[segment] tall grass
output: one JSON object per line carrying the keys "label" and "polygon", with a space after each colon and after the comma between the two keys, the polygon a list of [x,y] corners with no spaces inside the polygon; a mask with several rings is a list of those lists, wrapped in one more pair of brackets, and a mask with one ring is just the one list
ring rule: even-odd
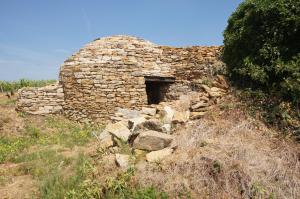
{"label": "tall grass", "polygon": [[5,92],[14,91],[24,87],[40,87],[55,83],[57,81],[55,80],[37,80],[19,79],[21,80],[13,81],[0,81],[0,92]]}

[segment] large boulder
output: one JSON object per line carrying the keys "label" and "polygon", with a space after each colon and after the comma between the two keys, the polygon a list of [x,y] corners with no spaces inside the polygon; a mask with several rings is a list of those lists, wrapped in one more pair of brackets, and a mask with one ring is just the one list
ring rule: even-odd
{"label": "large boulder", "polygon": [[146,160],[149,162],[158,162],[162,160],[168,156],[172,154],[173,150],[172,148],[166,148],[161,150],[155,151],[153,151],[147,154],[146,155]]}
{"label": "large boulder", "polygon": [[147,131],[141,132],[134,141],[133,143],[133,147],[136,149],[140,149],[144,150],[153,151],[160,150],[169,146],[173,139],[174,138],[170,135],[155,131],[149,130]]}
{"label": "large boulder", "polygon": [[118,138],[124,141],[128,141],[129,137],[130,137],[131,133],[127,126],[123,123],[125,122],[119,122],[115,123],[111,123],[106,126],[105,131],[106,131],[113,135],[113,136]]}

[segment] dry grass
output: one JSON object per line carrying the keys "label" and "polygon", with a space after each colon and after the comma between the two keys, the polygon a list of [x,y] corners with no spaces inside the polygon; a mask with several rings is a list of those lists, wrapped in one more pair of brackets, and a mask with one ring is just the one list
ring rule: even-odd
{"label": "dry grass", "polygon": [[19,135],[24,127],[24,122],[22,118],[20,118],[14,109],[14,107],[15,95],[13,98],[9,99],[2,93],[0,93],[0,136],[14,136]]}
{"label": "dry grass", "polygon": [[144,185],[152,184],[173,195],[174,197],[186,192],[190,192],[192,198],[300,198],[300,149],[299,145],[289,140],[278,137],[278,132],[273,132],[257,121],[248,118],[240,112],[236,110],[219,115],[212,115],[205,119],[188,124],[184,127],[179,129],[176,134],[176,140],[178,147],[177,151],[165,161],[158,165],[139,165],[137,173],[140,183]]}

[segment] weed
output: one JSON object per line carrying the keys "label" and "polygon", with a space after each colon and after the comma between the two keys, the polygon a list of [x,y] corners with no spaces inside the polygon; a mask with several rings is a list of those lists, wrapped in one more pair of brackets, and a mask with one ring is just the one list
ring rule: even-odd
{"label": "weed", "polygon": [[202,141],[199,146],[200,147],[204,147],[208,145],[209,144],[205,141]]}
{"label": "weed", "polygon": [[55,80],[33,80],[21,79],[17,81],[0,81],[0,92],[5,92],[17,90],[24,87],[40,87],[55,83],[57,81]]}
{"label": "weed", "polygon": [[212,169],[213,174],[217,174],[221,172],[221,168],[222,166],[220,162],[216,160],[213,162]]}
{"label": "weed", "polygon": [[168,195],[164,192],[160,192],[156,190],[153,186],[146,187],[144,188],[137,185],[133,183],[132,178],[134,175],[134,169],[130,167],[127,171],[121,174],[115,179],[110,179],[106,182],[108,183],[103,188],[103,196],[104,198],[108,198],[133,199],[142,199],[140,198],[155,199],[159,198],[162,199],[167,199]]}
{"label": "weed", "polygon": [[16,103],[16,100],[14,99],[0,99],[0,105],[12,105]]}
{"label": "weed", "polygon": [[213,81],[210,79],[204,79],[202,83],[210,87],[214,86],[213,85]]}
{"label": "weed", "polygon": [[28,124],[25,128],[26,134],[27,135],[31,137],[31,138],[38,139],[40,137],[41,131],[39,128],[29,125]]}
{"label": "weed", "polygon": [[28,147],[32,144],[32,140],[24,137],[12,138],[0,137],[0,163],[6,162],[5,161],[13,158],[27,147]]}
{"label": "weed", "polygon": [[48,117],[46,120],[46,126],[53,129],[55,133],[50,134],[45,137],[42,141],[43,144],[59,144],[71,148],[76,145],[83,145],[87,143],[90,139],[92,136],[90,132],[92,132],[93,128],[93,127],[87,124],[83,125],[61,118],[53,117]]}
{"label": "weed", "polygon": [[267,93],[261,90],[246,89],[242,91],[237,91],[236,94],[239,97],[241,102],[243,102],[245,109],[251,116],[261,120],[268,125],[273,128],[283,130],[284,133],[290,133],[296,136],[300,136],[300,115],[299,106],[290,102],[285,101],[276,95],[276,93]]}
{"label": "weed", "polygon": [[[92,167],[88,159],[81,154],[80,154],[71,169],[75,172],[68,176],[67,176],[63,169],[58,167],[56,170],[52,170],[50,174],[44,176],[41,180],[41,184],[40,188],[41,198],[49,199],[58,198],[88,198],[86,197],[81,197],[81,195],[76,195],[79,194],[78,190],[82,190],[83,183],[84,183],[89,172],[91,171]],[[79,193],[82,194],[84,193]]]}
{"label": "weed", "polygon": [[226,102],[227,103],[223,103],[219,105],[219,106],[222,111],[226,111],[234,109],[236,106],[235,104]]}
{"label": "weed", "polygon": [[0,120],[0,130],[4,125],[4,124],[8,123],[12,120],[11,119],[10,117],[1,117]]}
{"label": "weed", "polygon": [[120,139],[116,138],[113,140],[115,140],[120,149],[119,148],[119,153],[123,154],[132,155],[132,151],[130,147],[127,142],[124,141]]}

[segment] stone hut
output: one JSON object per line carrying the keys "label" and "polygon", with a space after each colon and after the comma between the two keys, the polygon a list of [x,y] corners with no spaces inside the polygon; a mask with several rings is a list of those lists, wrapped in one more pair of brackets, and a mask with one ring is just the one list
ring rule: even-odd
{"label": "stone hut", "polygon": [[62,113],[72,119],[79,121],[89,121],[100,122],[107,121],[115,112],[117,108],[141,109],[141,107],[165,101],[176,99],[182,94],[199,89],[198,83],[205,79],[212,77],[218,70],[222,69],[223,64],[219,59],[221,47],[214,46],[210,47],[202,47],[198,46],[182,48],[162,46],[157,45],[145,40],[129,36],[112,36],[94,40],[94,41],[88,44],[73,55],[62,64],[59,77],[59,82],[55,85],[39,88],[25,88],[20,90],[17,105],[17,110],[24,111],[33,114],[51,114]]}

